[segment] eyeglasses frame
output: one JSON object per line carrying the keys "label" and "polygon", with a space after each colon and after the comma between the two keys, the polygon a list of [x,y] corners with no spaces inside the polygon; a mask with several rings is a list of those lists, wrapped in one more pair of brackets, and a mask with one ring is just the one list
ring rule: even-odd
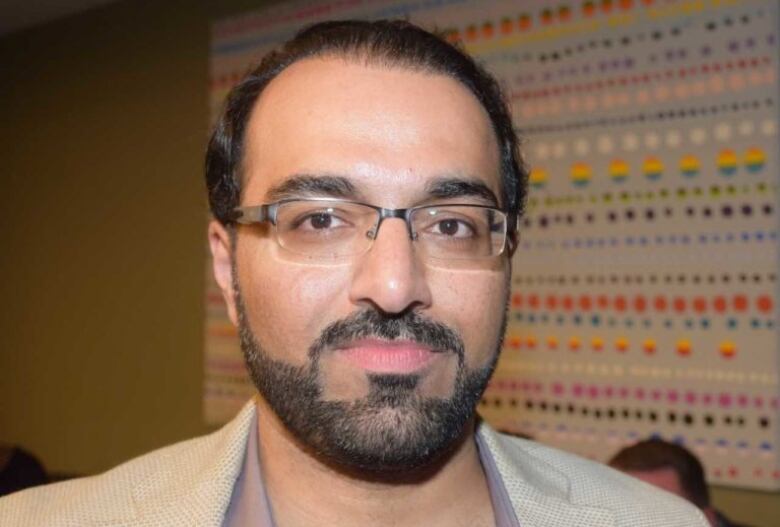
{"label": "eyeglasses frame", "polygon": [[503,215],[505,219],[504,228],[504,243],[500,252],[489,257],[499,256],[509,249],[510,253],[514,250],[513,235],[518,230],[517,219],[513,213],[492,206],[467,203],[451,203],[422,205],[406,208],[395,209],[382,207],[358,201],[345,199],[325,197],[286,198],[270,203],[253,206],[237,207],[233,209],[235,217],[230,220],[236,223],[246,225],[269,222],[277,228],[277,212],[279,207],[287,203],[303,201],[308,202],[337,202],[362,206],[372,209],[378,213],[378,220],[372,229],[366,233],[370,239],[375,240],[383,221],[388,218],[399,218],[405,221],[410,239],[415,242],[418,236],[412,229],[411,217],[416,211],[427,208],[448,207],[472,207],[492,210]]}

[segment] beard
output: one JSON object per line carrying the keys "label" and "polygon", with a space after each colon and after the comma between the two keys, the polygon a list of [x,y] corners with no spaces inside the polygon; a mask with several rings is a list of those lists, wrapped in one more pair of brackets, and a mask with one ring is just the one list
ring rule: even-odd
{"label": "beard", "polygon": [[[501,333],[497,336],[495,350],[488,364],[472,369],[466,367],[463,341],[457,333],[445,325],[409,311],[397,316],[388,316],[372,309],[357,312],[326,327],[308,350],[308,364],[296,366],[270,357],[250,329],[245,308],[238,287],[234,283],[240,344],[253,383],[278,418],[305,449],[328,464],[352,471],[374,475],[409,473],[429,467],[457,444],[472,417],[495,367],[506,321],[505,311]],[[451,353],[457,356],[457,368],[452,395],[448,398],[426,397],[418,393],[419,374],[367,374],[369,392],[365,397],[353,400],[326,400],[322,393],[319,358],[325,352],[362,338],[397,339],[414,341],[439,353]]]}

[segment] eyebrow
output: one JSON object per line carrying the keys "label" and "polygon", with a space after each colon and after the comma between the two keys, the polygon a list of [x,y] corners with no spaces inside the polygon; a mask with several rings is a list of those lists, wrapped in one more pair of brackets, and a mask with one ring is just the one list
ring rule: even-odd
{"label": "eyebrow", "polygon": [[265,195],[267,202],[289,198],[308,197],[331,197],[345,199],[356,199],[359,193],[355,187],[347,178],[339,176],[300,174],[296,174],[268,190]]}
{"label": "eyebrow", "polygon": [[494,192],[483,182],[475,179],[456,177],[444,177],[435,179],[427,184],[426,189],[427,193],[433,198],[438,199],[448,199],[462,197],[477,197],[489,202],[493,206],[498,207],[499,203],[498,199]]}
{"label": "eyebrow", "polygon": [[[296,174],[269,189],[264,196],[267,203],[284,199],[306,197],[330,197],[342,199],[359,200],[360,194],[356,187],[348,178],[341,176],[326,175]],[[438,177],[426,184],[426,193],[429,199],[450,199],[464,197],[479,198],[498,208],[499,202],[497,196],[486,184],[476,179],[452,176]]]}

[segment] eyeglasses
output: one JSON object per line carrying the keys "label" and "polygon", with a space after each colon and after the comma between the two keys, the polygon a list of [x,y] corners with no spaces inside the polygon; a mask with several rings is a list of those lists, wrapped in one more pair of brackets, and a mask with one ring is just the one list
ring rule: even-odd
{"label": "eyeglasses", "polygon": [[383,220],[391,217],[405,220],[410,238],[424,257],[443,260],[475,260],[501,255],[507,245],[508,213],[492,207],[466,204],[427,205],[403,209],[389,209],[352,201],[326,198],[286,199],[270,204],[236,208],[234,221],[241,224],[272,223],[278,244],[304,262],[340,262],[365,253],[371,248]]}

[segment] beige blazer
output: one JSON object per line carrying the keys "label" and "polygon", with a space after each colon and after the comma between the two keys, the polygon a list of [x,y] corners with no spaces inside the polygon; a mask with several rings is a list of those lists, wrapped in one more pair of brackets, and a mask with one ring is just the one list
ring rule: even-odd
{"label": "beige blazer", "polygon": [[[250,401],[230,423],[210,435],[178,443],[127,462],[103,474],[26,490],[0,499],[0,527],[97,527],[142,526],[146,527],[199,526],[220,526],[241,466],[250,426],[254,419],[255,405]],[[501,435],[482,422],[478,430],[492,454],[504,482],[521,527],[707,527],[707,523],[699,511],[680,499],[594,462],[532,442]]]}

